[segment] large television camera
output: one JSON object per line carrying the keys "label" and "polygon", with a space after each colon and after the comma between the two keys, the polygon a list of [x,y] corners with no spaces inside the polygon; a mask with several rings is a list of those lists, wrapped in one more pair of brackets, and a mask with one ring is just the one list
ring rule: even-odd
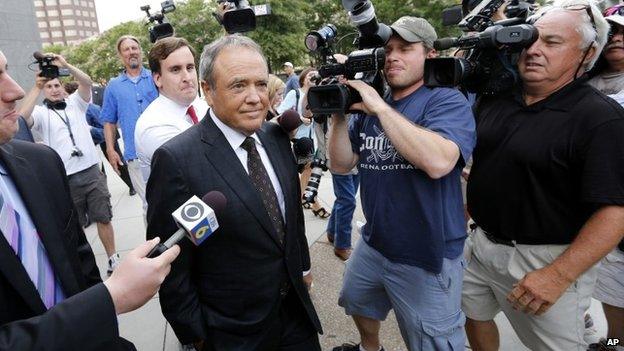
{"label": "large television camera", "polygon": [[[534,26],[525,23],[527,17],[533,12],[533,0],[526,1],[512,0],[483,0],[465,17],[459,23],[459,27],[465,32],[470,32],[458,38],[444,38],[437,40],[434,44],[435,50],[444,50],[452,48],[458,48],[459,57],[446,57],[426,59],[424,71],[424,85],[431,87],[453,87],[458,86],[465,91],[479,95],[496,95],[510,90],[520,82],[517,66],[521,51],[533,44],[538,39],[538,31]],[[504,12],[507,18],[494,22],[493,17],[503,5],[507,5]]]}
{"label": "large television camera", "polygon": [[227,33],[231,34],[248,32],[254,30],[256,27],[256,17],[269,15],[272,12],[269,4],[250,6],[249,1],[245,0],[218,0],[217,3],[222,6],[225,6],[223,12],[213,13],[218,22],[223,26]]}
{"label": "large television camera", "polygon": [[334,57],[332,46],[337,35],[336,27],[330,24],[316,31],[312,31],[306,36],[305,43],[309,50],[320,55],[323,63],[319,70],[320,81],[317,86],[310,88],[308,92],[308,105],[313,114],[349,113],[349,107],[355,103],[362,101],[360,94],[354,89],[339,82],[339,77],[343,76],[348,79],[358,79],[372,86],[383,96],[386,86],[382,72],[385,62],[385,52],[383,48],[392,33],[390,27],[377,21],[372,3],[368,0],[360,1],[351,1],[343,0],[343,6],[348,10],[351,20],[357,27],[359,35],[356,40],[359,50],[351,52],[344,63],[338,63]]}
{"label": "large television camera", "polygon": [[174,11],[176,7],[173,0],[166,0],[161,3],[161,12],[157,12],[152,15],[150,13],[151,5],[145,5],[140,7],[141,10],[146,12],[148,20],[148,23],[155,23],[149,30],[150,41],[153,43],[160,39],[168,37],[173,36],[174,30],[171,24],[167,20],[164,13],[169,13]]}

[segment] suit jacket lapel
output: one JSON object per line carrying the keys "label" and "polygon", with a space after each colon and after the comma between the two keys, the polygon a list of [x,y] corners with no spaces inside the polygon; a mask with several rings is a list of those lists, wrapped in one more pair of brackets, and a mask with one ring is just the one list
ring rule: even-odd
{"label": "suit jacket lapel", "polygon": [[267,231],[278,246],[282,246],[260,197],[257,191],[251,182],[248,175],[224,135],[214,123],[208,111],[205,118],[200,122],[201,134],[201,138],[203,142],[205,155],[207,159],[230,187],[238,196],[249,210],[262,226]]}
{"label": "suit jacket lapel", "polygon": [[[20,195],[39,234],[55,273],[61,284],[66,296],[71,296],[80,290],[69,259],[64,244],[67,239],[62,237],[59,228],[66,223],[54,224],[64,219],[54,217],[57,213],[50,208],[54,205],[39,180],[34,176],[35,172],[25,159],[13,154],[11,144],[0,146],[0,157],[4,162],[6,168]],[[19,259],[15,256],[20,269],[28,280],[29,278]],[[43,305],[35,288],[31,283],[39,303]],[[13,252],[9,245],[5,242],[6,246]]]}

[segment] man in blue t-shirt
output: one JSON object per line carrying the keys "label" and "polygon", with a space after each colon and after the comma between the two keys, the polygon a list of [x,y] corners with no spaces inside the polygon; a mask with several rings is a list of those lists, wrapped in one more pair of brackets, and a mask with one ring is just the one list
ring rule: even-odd
{"label": "man in blue t-shirt", "polygon": [[120,126],[124,144],[124,150],[123,157],[126,162],[132,184],[145,206],[145,185],[139,165],[134,143],[134,132],[137,120],[150,103],[159,96],[150,71],[142,66],[142,50],[138,39],[129,35],[124,35],[118,39],[116,49],[125,69],[119,76],[111,80],[105,89],[103,104],[100,116],[101,120],[104,124],[104,134],[107,147],[106,154],[109,162],[114,170],[119,174],[123,161],[114,147],[116,139],[117,123]]}
{"label": "man in blue t-shirt", "polygon": [[363,102],[355,104],[350,108],[366,112],[347,121],[343,116],[334,116],[329,143],[332,171],[345,172],[357,165],[359,170],[361,197],[366,223],[362,230],[362,237],[347,263],[339,304],[344,307],[347,314],[352,315],[360,333],[361,344],[337,346],[333,351],[382,350],[378,335],[381,320],[385,319],[391,308],[395,312],[404,341],[410,350],[464,349],[464,316],[461,310],[462,252],[466,234],[460,182],[461,171],[475,144],[475,124],[469,103],[459,91],[445,88],[428,88],[423,85],[424,60],[437,55],[432,45],[437,36],[433,27],[425,19],[405,16],[391,26],[393,33],[385,47],[386,57],[384,73],[392,93],[385,100],[371,87],[359,80],[346,83],[361,94]]}
{"label": "man in blue t-shirt", "polygon": [[292,90],[296,90],[300,88],[299,79],[299,77],[295,72],[293,64],[290,62],[285,62],[283,66],[285,72],[287,76],[286,86],[285,87],[284,96],[288,96],[286,95]]}

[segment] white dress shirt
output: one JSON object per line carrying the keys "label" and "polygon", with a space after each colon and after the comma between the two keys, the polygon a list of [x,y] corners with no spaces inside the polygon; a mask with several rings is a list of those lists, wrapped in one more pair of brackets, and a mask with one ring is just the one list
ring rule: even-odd
{"label": "white dress shirt", "polygon": [[[221,131],[232,148],[247,173],[249,173],[247,162],[248,152],[241,147],[241,145],[246,138],[246,136],[223,123],[214,113],[212,109],[210,111],[210,116],[216,125]],[[280,209],[285,223],[286,222],[285,211],[285,205],[284,196],[278,178],[267,154],[266,150],[262,144],[256,133],[255,133],[250,136],[256,140],[256,148],[260,156],[262,162],[269,176],[271,182],[275,190]]]}
{"label": "white dress shirt", "polygon": [[[146,108],[137,121],[134,134],[135,146],[140,168],[145,184],[149,178],[151,170],[151,160],[155,151],[167,141],[191,127],[193,123],[187,112],[190,105],[185,106],[177,103],[161,94]],[[208,104],[202,99],[197,96],[191,105],[194,107],[198,120],[202,120],[208,109]]]}
{"label": "white dress shirt", "polygon": [[[88,168],[100,162],[99,155],[91,137],[90,128],[86,120],[86,113],[89,102],[83,100],[76,91],[65,99],[66,105],[65,110],[52,110],[45,106],[38,105],[34,107],[32,114],[33,124],[31,128],[34,138],[53,148],[62,159],[67,175],[72,175]],[[83,156],[71,156],[74,148],[70,135],[70,131],[70,127],[77,148],[82,152]]]}

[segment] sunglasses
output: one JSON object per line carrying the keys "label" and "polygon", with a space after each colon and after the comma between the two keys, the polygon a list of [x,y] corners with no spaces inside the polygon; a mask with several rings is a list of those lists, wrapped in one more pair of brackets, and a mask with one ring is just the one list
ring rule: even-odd
{"label": "sunglasses", "polygon": [[588,5],[582,5],[578,4],[580,5],[572,5],[564,7],[564,9],[572,11],[586,11],[587,15],[589,16],[592,27],[597,36],[597,29],[595,19],[591,10],[591,7]]}

